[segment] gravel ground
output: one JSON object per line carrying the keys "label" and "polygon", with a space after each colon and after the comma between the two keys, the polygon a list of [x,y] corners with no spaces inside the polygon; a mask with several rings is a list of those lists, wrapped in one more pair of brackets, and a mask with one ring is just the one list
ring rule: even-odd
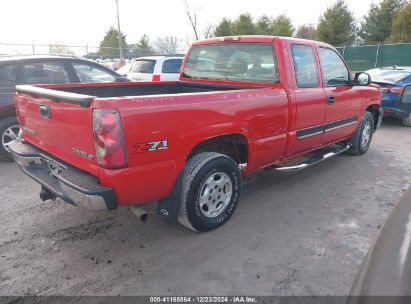
{"label": "gravel ground", "polygon": [[254,176],[246,182],[238,209],[229,223],[215,231],[203,234],[196,234],[177,224],[170,223],[155,214],[155,205],[148,210],[151,214],[148,223],[141,223],[126,209],[102,213],[86,212],[59,201],[43,203],[38,198],[39,186],[19,171],[14,163],[0,163],[0,193],[2,208],[0,214],[0,295],[194,295],[198,294],[207,295],[347,295],[362,258],[402,192],[411,184],[411,130],[394,121],[387,121],[375,135],[371,150],[362,157],[342,155],[299,173],[282,173],[266,170]]}

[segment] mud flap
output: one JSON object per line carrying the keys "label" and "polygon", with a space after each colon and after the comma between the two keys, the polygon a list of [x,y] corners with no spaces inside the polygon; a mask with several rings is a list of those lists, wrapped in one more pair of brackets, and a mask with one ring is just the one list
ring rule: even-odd
{"label": "mud flap", "polygon": [[181,203],[181,199],[182,183],[183,174],[180,174],[172,192],[171,196],[167,199],[161,200],[158,203],[158,213],[163,216],[170,220],[175,221],[177,221],[179,213]]}

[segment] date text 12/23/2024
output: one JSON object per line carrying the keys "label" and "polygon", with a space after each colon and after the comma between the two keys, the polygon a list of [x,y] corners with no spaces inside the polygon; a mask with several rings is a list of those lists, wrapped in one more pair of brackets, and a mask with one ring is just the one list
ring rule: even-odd
{"label": "date text 12/23/2024", "polygon": [[191,296],[186,297],[184,296],[180,297],[150,297],[150,303],[256,303],[258,302],[255,297],[241,296],[234,296],[230,297],[224,296],[221,297],[217,296],[201,296],[189,297]]}

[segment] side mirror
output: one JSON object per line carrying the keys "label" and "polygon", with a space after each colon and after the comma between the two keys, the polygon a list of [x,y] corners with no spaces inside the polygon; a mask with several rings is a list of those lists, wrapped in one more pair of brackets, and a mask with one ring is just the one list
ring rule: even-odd
{"label": "side mirror", "polygon": [[354,85],[363,86],[368,86],[371,82],[371,77],[368,73],[362,72],[358,72],[360,73],[356,73],[354,79],[353,83]]}
{"label": "side mirror", "polygon": [[403,93],[401,97],[401,103],[406,104],[411,104],[411,85],[406,85],[408,86],[405,86]]}

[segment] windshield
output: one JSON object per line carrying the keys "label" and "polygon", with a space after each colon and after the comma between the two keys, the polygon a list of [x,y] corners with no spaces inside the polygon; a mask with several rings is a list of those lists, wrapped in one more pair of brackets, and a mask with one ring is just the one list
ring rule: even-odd
{"label": "windshield", "polygon": [[154,73],[154,69],[156,62],[155,60],[138,60],[134,62],[134,63],[131,70],[131,73],[143,73],[152,74]]}
{"label": "windshield", "polygon": [[373,70],[367,71],[370,75],[373,82],[378,82],[394,84],[399,83],[405,78],[411,75],[411,71],[397,70],[386,70],[380,69],[378,70]]}
{"label": "windshield", "polygon": [[279,81],[279,77],[274,54],[273,46],[269,44],[260,44],[254,43],[250,44],[242,43],[236,43],[230,44],[222,44],[198,46],[193,47],[184,68],[183,75],[184,78],[218,80],[250,82],[275,83]]}

